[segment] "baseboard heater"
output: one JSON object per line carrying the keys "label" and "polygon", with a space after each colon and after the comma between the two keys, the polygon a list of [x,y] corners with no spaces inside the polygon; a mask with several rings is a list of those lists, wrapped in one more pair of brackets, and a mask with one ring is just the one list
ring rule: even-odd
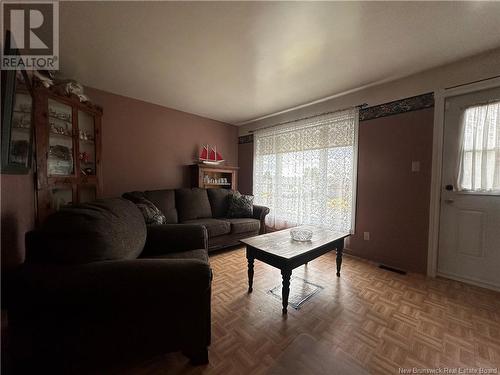
{"label": "baseboard heater", "polygon": [[401,270],[388,266],[381,264],[380,263],[379,268],[393,272],[403,275],[405,275],[408,273],[405,271]]}

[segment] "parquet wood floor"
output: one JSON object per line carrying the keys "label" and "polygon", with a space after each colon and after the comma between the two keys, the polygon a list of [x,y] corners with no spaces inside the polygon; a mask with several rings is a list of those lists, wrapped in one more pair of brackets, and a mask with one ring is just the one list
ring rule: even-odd
{"label": "parquet wood floor", "polygon": [[292,274],[325,287],[299,309],[288,308],[288,317],[281,316],[281,302],[267,293],[281,282],[280,271],[256,260],[253,293],[247,295],[247,274],[245,250],[241,248],[212,256],[211,261],[214,272],[212,306],[212,344],[209,351],[210,365],[192,368],[181,354],[174,352],[118,372],[125,374],[266,374],[280,355],[299,334],[306,333],[330,347],[332,352],[344,356],[374,374],[398,374],[398,368],[435,368],[439,367],[464,368],[500,368],[500,293],[445,279],[432,279],[416,274],[402,275],[379,269],[373,264],[348,256],[344,257],[341,278],[335,277],[335,253],[331,252],[296,270]]}

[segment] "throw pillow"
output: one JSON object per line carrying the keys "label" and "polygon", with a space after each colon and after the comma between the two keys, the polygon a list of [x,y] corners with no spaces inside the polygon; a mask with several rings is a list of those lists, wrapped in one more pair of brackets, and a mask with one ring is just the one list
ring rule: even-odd
{"label": "throw pillow", "polygon": [[127,199],[135,203],[141,212],[144,218],[147,225],[160,224],[166,224],[167,220],[164,214],[150,201],[146,198],[143,193],[139,192],[132,192],[123,194],[123,198]]}
{"label": "throw pillow", "polygon": [[232,194],[228,195],[228,200],[229,200],[227,216],[229,218],[253,218],[253,201],[254,197],[250,195],[243,195],[237,191]]}

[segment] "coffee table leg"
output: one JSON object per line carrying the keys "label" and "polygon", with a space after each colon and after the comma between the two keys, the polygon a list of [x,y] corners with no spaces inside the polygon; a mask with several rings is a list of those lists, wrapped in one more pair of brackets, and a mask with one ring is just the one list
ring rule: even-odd
{"label": "coffee table leg", "polygon": [[251,293],[253,289],[253,285],[254,267],[254,257],[250,250],[248,248],[247,250],[248,270],[248,285],[249,283],[248,293]]}
{"label": "coffee table leg", "polygon": [[287,309],[289,296],[290,288],[290,280],[292,272],[291,270],[286,270],[282,269],[281,271],[282,277],[282,312],[283,314],[287,314]]}
{"label": "coffee table leg", "polygon": [[342,262],[343,249],[344,245],[344,239],[340,240],[336,243],[336,262],[337,274],[336,272],[337,277],[340,277],[340,273]]}

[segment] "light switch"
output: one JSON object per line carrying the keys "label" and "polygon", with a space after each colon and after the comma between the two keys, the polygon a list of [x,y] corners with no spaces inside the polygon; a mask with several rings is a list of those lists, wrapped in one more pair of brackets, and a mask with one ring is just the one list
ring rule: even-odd
{"label": "light switch", "polygon": [[364,232],[363,235],[364,240],[370,240],[370,232]]}
{"label": "light switch", "polygon": [[412,172],[419,172],[420,170],[420,162],[418,161],[412,161],[411,168]]}

